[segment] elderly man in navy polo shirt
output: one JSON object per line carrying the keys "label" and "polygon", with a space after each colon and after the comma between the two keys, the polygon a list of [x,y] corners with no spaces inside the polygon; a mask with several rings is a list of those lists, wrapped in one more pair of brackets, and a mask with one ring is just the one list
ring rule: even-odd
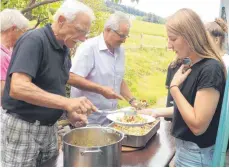
{"label": "elderly man in navy polo shirt", "polygon": [[56,122],[65,110],[69,120],[74,124],[78,122],[84,125],[87,121],[87,114],[97,110],[95,106],[85,97],[75,98],[65,98],[65,84],[68,83],[76,86],[78,85],[73,74],[69,76],[69,71],[71,67],[71,61],[69,57],[69,48],[73,48],[78,41],[84,41],[86,35],[89,31],[94,15],[92,10],[85,5],[75,0],[66,0],[58,10],[54,16],[54,20],[53,25],[49,24],[42,28],[27,32],[19,39],[15,45],[8,71],[4,93],[2,100],[2,105],[6,112],[1,114],[1,123],[2,127],[1,134],[1,161],[2,165],[7,167],[38,166],[58,153],[57,134],[57,126]]}

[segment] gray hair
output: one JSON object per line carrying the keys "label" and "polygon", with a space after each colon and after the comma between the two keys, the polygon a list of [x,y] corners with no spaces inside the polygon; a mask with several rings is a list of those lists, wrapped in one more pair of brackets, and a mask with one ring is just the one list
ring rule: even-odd
{"label": "gray hair", "polygon": [[114,13],[109,17],[104,26],[104,29],[109,28],[117,31],[118,30],[121,23],[125,23],[129,25],[129,29],[131,26],[131,22],[128,16],[128,15],[125,14],[125,13],[118,11]]}
{"label": "gray hair", "polygon": [[80,2],[75,0],[65,0],[58,10],[56,12],[53,18],[56,22],[61,15],[65,17],[66,18],[68,22],[70,22],[74,20],[77,14],[82,13],[83,13],[87,14],[90,18],[92,22],[95,18],[94,13],[91,8]]}
{"label": "gray hair", "polygon": [[29,22],[27,18],[25,18],[25,17],[19,10],[13,9],[4,9],[4,10],[0,12],[1,29],[1,32],[5,31],[10,28],[14,26],[15,26],[20,29],[27,29],[29,26]]}

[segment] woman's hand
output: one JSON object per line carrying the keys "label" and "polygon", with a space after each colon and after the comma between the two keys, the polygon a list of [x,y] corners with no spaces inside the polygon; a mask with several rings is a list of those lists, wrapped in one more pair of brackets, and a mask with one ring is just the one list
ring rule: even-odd
{"label": "woman's hand", "polygon": [[191,72],[191,69],[189,69],[183,73],[183,71],[185,67],[186,66],[182,65],[181,66],[175,74],[170,85],[170,87],[173,86],[179,86],[184,82],[187,77]]}

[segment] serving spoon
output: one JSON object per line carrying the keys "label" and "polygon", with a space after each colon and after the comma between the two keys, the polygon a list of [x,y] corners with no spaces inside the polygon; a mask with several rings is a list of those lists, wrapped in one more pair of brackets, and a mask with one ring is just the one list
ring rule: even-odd
{"label": "serving spoon", "polygon": [[97,110],[97,112],[107,114],[121,113],[125,113],[125,115],[132,116],[136,115],[137,113],[135,108],[133,107],[124,107],[126,108],[122,108],[117,110]]}

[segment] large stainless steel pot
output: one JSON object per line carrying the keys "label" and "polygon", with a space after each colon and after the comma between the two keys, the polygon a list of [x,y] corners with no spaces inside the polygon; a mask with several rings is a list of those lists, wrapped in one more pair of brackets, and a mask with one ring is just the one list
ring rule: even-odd
{"label": "large stainless steel pot", "polygon": [[121,143],[124,137],[124,134],[113,129],[114,128],[102,127],[84,127],[80,128],[77,128],[63,136],[64,166],[69,167],[108,167],[121,166]]}

